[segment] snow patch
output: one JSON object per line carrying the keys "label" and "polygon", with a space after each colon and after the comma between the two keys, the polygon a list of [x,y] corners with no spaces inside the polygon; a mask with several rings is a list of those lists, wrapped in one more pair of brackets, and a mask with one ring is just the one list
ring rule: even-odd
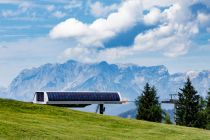
{"label": "snow patch", "polygon": [[193,71],[188,71],[186,74],[187,78],[189,76],[191,79],[196,78],[198,76],[199,72]]}

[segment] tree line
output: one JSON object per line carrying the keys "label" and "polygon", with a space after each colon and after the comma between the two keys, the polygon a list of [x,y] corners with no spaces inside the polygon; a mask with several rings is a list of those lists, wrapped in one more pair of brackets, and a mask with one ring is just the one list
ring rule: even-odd
{"label": "tree line", "polygon": [[[178,98],[175,104],[175,113],[174,111],[175,119],[175,123],[178,125],[208,129],[210,130],[210,88],[207,96],[205,99],[201,97],[193,86],[191,81],[189,77],[188,77],[186,83],[185,81],[184,87],[179,90],[178,94]],[[137,111],[136,119],[141,120],[143,120],[155,122],[164,122],[169,124],[173,122],[171,122],[169,114],[168,114],[162,110],[161,105],[158,99],[160,98],[157,95],[157,90],[154,86],[150,86],[147,82],[141,95],[137,97],[136,101]]]}

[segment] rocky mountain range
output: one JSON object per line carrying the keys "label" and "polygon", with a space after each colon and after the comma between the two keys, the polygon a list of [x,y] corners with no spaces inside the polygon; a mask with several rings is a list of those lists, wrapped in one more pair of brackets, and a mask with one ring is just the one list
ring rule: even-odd
{"label": "rocky mountain range", "polygon": [[[195,71],[189,71],[184,73],[180,73],[170,74],[167,69],[164,65],[154,66],[145,67],[132,64],[110,64],[104,61],[103,62],[95,63],[87,64],[89,63],[82,63],[72,60],[70,60],[62,64],[46,64],[36,68],[28,69],[23,70],[11,83],[7,89],[0,89],[0,97],[5,97],[19,100],[28,101],[32,101],[33,97],[35,91],[42,90],[77,91],[83,90],[88,91],[119,91],[121,94],[123,99],[126,99],[130,101],[134,101],[137,96],[140,95],[143,88],[147,81],[150,85],[154,85],[157,89],[160,100],[167,98],[169,94],[178,92],[180,87],[181,89],[188,76],[191,78],[193,84],[200,95],[206,96],[207,92],[210,87],[210,71],[206,70],[197,72]],[[133,108],[135,104],[128,104],[128,105],[112,107],[108,107],[109,109],[108,114],[118,114],[125,111]]]}

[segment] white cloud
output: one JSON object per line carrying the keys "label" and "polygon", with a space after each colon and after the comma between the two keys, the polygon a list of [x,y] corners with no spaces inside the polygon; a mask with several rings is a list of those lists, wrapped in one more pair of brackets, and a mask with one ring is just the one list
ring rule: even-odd
{"label": "white cloud", "polygon": [[62,18],[66,16],[66,13],[65,13],[61,11],[55,11],[53,14],[54,17],[58,18]]}
{"label": "white cloud", "polygon": [[33,7],[33,6],[32,2],[20,1],[22,2],[18,1],[14,1],[14,3],[10,3],[10,1],[3,1],[4,4],[4,2],[6,3],[8,2],[10,4],[18,4],[18,6],[17,10],[9,10],[11,9],[2,10],[1,13],[2,16],[7,18],[8,17],[16,17],[21,14],[26,12],[26,11],[32,7]]}
{"label": "white cloud", "polygon": [[108,15],[110,13],[117,10],[119,6],[120,5],[114,4],[107,6],[106,6],[102,3],[98,1],[94,3],[90,3],[90,11],[93,16],[98,17],[104,17]]}
{"label": "white cloud", "polygon": [[[162,54],[168,57],[174,57],[186,54],[193,45],[192,41],[195,35],[199,33],[199,26],[198,21],[192,14],[189,8],[195,1],[190,2],[188,1],[179,1],[176,3],[171,2],[166,4],[168,7],[161,11],[159,7],[155,7],[162,4],[158,3],[152,5],[154,6],[149,8],[149,11],[146,15],[142,16],[141,2],[137,1],[131,1],[127,0],[129,1],[124,1],[117,11],[113,13],[109,14],[107,18],[100,18],[89,24],[82,23],[82,22],[72,18],[65,21],[61,23],[56,26],[51,30],[50,35],[53,38],[72,38],[76,39],[79,43],[79,47],[77,46],[80,49],[69,48],[64,54],[65,58],[73,58],[78,60],[83,61],[84,57],[87,61],[96,61],[105,60],[112,61],[119,60],[126,57],[138,56],[143,52],[157,52]],[[105,48],[98,50],[97,47],[99,46],[103,46],[103,42],[107,40],[126,29],[133,27],[137,23],[142,21],[146,24],[151,25],[157,25],[155,29],[150,29],[142,33],[140,33],[135,37],[133,45],[125,47]],[[85,46],[96,46],[91,48],[85,48]],[[79,54],[75,52],[80,52],[78,53],[82,55],[72,55],[75,54]]]}
{"label": "white cloud", "polygon": [[197,20],[200,25],[200,28],[204,28],[206,31],[206,32],[210,33],[210,13],[206,13],[198,12],[197,16]]}
{"label": "white cloud", "polygon": [[61,60],[64,60],[62,59],[66,60],[70,58],[71,59],[78,60],[82,62],[93,62],[94,60],[96,61],[99,59],[96,59],[97,55],[97,51],[94,49],[90,49],[82,47],[76,46],[78,47],[70,48],[66,49],[60,57]]}
{"label": "white cloud", "polygon": [[69,1],[69,2],[65,4],[64,9],[71,9],[78,8],[82,8],[82,4],[83,4],[81,0],[73,0]]}
{"label": "white cloud", "polygon": [[149,13],[144,16],[144,22],[147,24],[152,25],[156,24],[160,19],[161,21],[161,13],[160,9],[156,8],[152,8],[149,12]]}
{"label": "white cloud", "polygon": [[12,17],[17,15],[18,14],[14,11],[10,10],[2,10],[1,13],[2,16],[5,17]]}
{"label": "white cloud", "polygon": [[94,48],[87,48],[79,46],[78,46],[74,48],[69,48],[64,51],[64,52],[59,58],[62,60],[74,59],[83,62],[96,62],[105,60],[109,62],[112,62],[118,59],[121,59],[122,57],[129,56],[135,53],[129,50],[131,49],[120,47],[122,48],[114,48],[108,49],[98,50]]}
{"label": "white cloud", "polygon": [[144,10],[145,9],[150,9],[156,6],[165,7],[172,5],[174,3],[175,3],[176,0],[157,0],[159,1],[155,0],[143,0],[142,2]]}
{"label": "white cloud", "polygon": [[22,2],[21,4],[20,2],[19,9],[22,10],[20,11],[24,13],[25,12],[30,8],[31,8],[33,4],[30,2]]}
{"label": "white cloud", "polygon": [[193,36],[199,32],[198,26],[196,21],[188,18],[192,18],[189,15],[188,11],[184,12],[183,7],[179,4],[174,4],[174,5],[170,7],[171,8],[165,10],[161,13],[164,21],[164,24],[163,24],[156,28],[152,30],[150,30],[144,33],[140,33],[140,34],[136,36],[133,47],[134,51],[154,51],[161,50],[165,56],[173,57],[181,55],[186,54],[188,50],[191,46],[191,41]]}
{"label": "white cloud", "polygon": [[65,21],[60,23],[57,25],[51,30],[49,35],[53,38],[75,38],[79,41],[78,42],[86,46],[102,46],[103,42],[108,39],[115,36],[118,33],[127,30],[132,27],[140,21],[142,17],[141,2],[137,0],[129,0],[125,2],[124,2],[117,12],[110,14],[106,19],[102,18],[100,18],[96,20],[91,24],[86,24],[79,21],[73,18],[71,18]]}
{"label": "white cloud", "polygon": [[193,4],[199,2],[207,3],[208,0],[201,0],[203,1],[199,0],[142,0],[142,4],[144,9],[150,9],[154,7],[169,7],[176,3],[178,3],[182,5],[188,6]]}
{"label": "white cloud", "polygon": [[[80,54],[88,54],[88,55],[83,55],[87,58],[91,60],[90,53],[94,53],[94,57],[92,60],[96,61],[97,60],[105,60],[112,61],[121,59],[123,57],[127,57],[140,54],[141,52],[148,51],[154,52],[155,51],[159,51],[164,55],[170,57],[175,57],[181,55],[183,55],[187,53],[192,44],[191,40],[199,31],[198,25],[197,21],[192,19],[192,17],[189,12],[184,10],[185,6],[178,4],[173,4],[173,5],[161,12],[152,8],[149,14],[154,12],[154,9],[158,14],[158,16],[162,17],[161,25],[153,29],[147,31],[143,33],[140,33],[135,37],[133,45],[128,47],[121,47],[98,50],[91,50],[89,55],[87,52],[87,48],[83,49],[80,49]],[[84,28],[82,33],[70,35],[73,36],[79,36],[84,35],[84,33],[88,33],[89,27],[94,26],[94,24],[90,25],[85,25],[80,22],[81,26],[77,28]],[[153,22],[157,22],[156,19],[152,19],[151,17],[147,19],[147,23],[153,24]],[[104,26],[97,27],[103,31]],[[65,56],[68,57],[70,53],[66,53]],[[113,29],[109,31],[113,31]],[[69,33],[68,37],[70,37]],[[74,33],[76,32],[71,32]],[[81,60],[83,59],[78,59]]]}
{"label": "white cloud", "polygon": [[200,24],[204,26],[210,26],[210,14],[203,13],[199,12],[197,16],[197,18]]}
{"label": "white cloud", "polygon": [[131,56],[135,54],[135,51],[134,53],[133,48],[119,47],[117,48],[113,48],[102,50],[98,52],[98,58],[97,58],[99,61],[104,60],[108,60],[106,61],[112,62],[116,60],[121,60],[123,58],[128,58],[126,57]]}
{"label": "white cloud", "polygon": [[[0,42],[0,49],[1,79],[0,83],[5,83],[5,78],[8,83],[18,72],[24,68],[36,66],[49,62],[56,62],[59,54],[61,60],[70,58],[82,61],[89,62],[105,60],[112,62],[121,62],[130,58],[133,58],[140,63],[144,59],[150,60],[150,56],[142,57],[142,52],[147,52],[147,54],[154,53],[162,54],[166,56],[173,57],[186,54],[193,44],[191,41],[195,35],[199,32],[198,27],[204,25],[209,33],[210,31],[209,26],[206,24],[209,23],[209,14],[200,12],[199,11],[197,19],[194,19],[189,10],[189,6],[196,2],[193,0],[146,0],[142,1],[138,0],[125,0],[121,4],[106,6],[100,3],[93,3],[92,12],[97,16],[104,16],[108,18],[99,18],[88,24],[73,18],[67,20],[60,23],[53,28],[50,33],[50,37],[55,38],[72,38],[73,40],[64,39],[64,40],[41,40],[32,39],[13,42]],[[157,25],[154,29],[150,29],[144,32],[140,33],[135,37],[134,42],[131,46],[125,46],[113,48],[96,48],[104,45],[103,44],[104,42],[122,32],[127,30],[137,24],[140,22],[144,22],[147,24],[153,24]],[[39,4],[34,2],[37,5],[29,5],[25,4],[21,5],[22,0],[18,1],[14,0],[0,0],[0,3],[12,3],[20,5],[16,11],[9,11],[1,10],[1,14],[7,17],[26,18],[17,16],[16,17],[17,11],[26,11],[31,8],[40,8]],[[74,0],[69,6],[69,1],[65,0],[62,0],[63,8],[66,9],[81,8],[82,3],[83,1]],[[52,5],[47,8],[45,4],[41,8],[55,13],[57,9]],[[58,18],[65,16],[61,11],[56,13]],[[143,16],[142,13],[143,9],[149,10],[148,14]],[[158,61],[158,63],[162,63],[166,58],[162,56],[162,60]],[[61,0],[54,0],[52,3],[56,2],[60,4]],[[18,27],[19,29],[27,29],[30,27]],[[75,41],[76,39],[78,43],[71,44],[71,41]],[[208,57],[206,57],[204,62],[208,62]],[[25,15],[31,15],[31,11]],[[16,29],[17,27],[9,27]],[[68,44],[64,42],[68,40]],[[85,46],[95,46],[93,47],[87,47]],[[149,64],[145,60],[145,64]],[[157,60],[153,64],[157,64]],[[167,60],[171,60],[169,57]]]}
{"label": "white cloud", "polygon": [[1,68],[0,77],[1,77],[0,81],[0,85],[4,85],[7,86],[16,75],[22,70],[26,68],[37,67],[43,64],[50,63],[61,62],[61,60],[59,60],[58,55],[62,54],[64,50],[68,48],[68,47],[75,46],[75,41],[53,40],[49,38],[26,38],[28,39],[17,40],[19,41],[0,42],[0,70]]}
{"label": "white cloud", "polygon": [[73,18],[71,18],[67,20],[63,22],[62,22],[55,26],[53,30],[51,31],[50,36],[53,38],[59,38],[78,37],[82,36],[89,31],[88,26],[89,25],[84,24],[81,22]]}

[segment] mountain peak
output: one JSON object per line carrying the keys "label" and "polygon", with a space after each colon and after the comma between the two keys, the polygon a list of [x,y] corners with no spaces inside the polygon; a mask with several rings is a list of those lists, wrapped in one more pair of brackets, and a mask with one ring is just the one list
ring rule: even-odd
{"label": "mountain peak", "polygon": [[105,61],[102,61],[98,63],[99,65],[104,66],[110,65]]}
{"label": "mountain peak", "polygon": [[74,60],[71,59],[67,61],[63,64],[71,64],[80,63]]}

